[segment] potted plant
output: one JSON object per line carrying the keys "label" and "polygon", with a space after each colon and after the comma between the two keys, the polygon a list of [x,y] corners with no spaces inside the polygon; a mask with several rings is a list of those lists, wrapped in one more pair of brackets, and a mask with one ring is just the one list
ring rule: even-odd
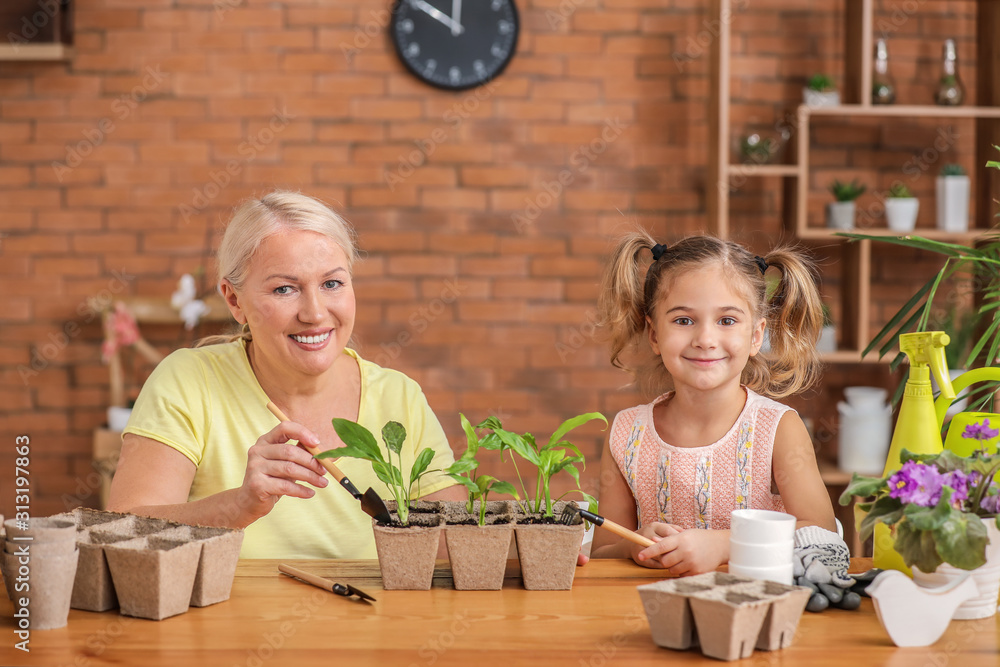
{"label": "potted plant", "polygon": [[913,196],[908,187],[898,181],[891,186],[885,204],[887,223],[890,230],[901,232],[908,232],[914,230],[919,207],[919,200]]}
{"label": "potted plant", "polygon": [[476,475],[479,467],[477,456],[479,448],[497,450],[501,448],[496,434],[490,433],[480,440],[475,429],[464,415],[460,414],[461,423],[467,438],[467,449],[445,472],[465,487],[470,495],[467,503],[445,503],[445,533],[455,588],[459,590],[498,590],[502,588],[508,553],[513,535],[513,517],[506,503],[500,502],[492,507],[488,497],[491,492],[507,494],[518,498],[517,490],[512,484],[489,475]]}
{"label": "potted plant", "polygon": [[[427,469],[435,453],[428,447],[417,454],[406,478],[402,473],[403,464],[402,447],[406,437],[406,430],[399,422],[388,421],[380,432],[387,450],[384,456],[372,433],[362,425],[346,419],[334,418],[334,428],[345,446],[320,453],[315,458],[336,458],[344,456],[368,460],[378,478],[386,484],[395,499],[395,507],[389,506],[399,520],[384,526],[373,519],[373,529],[384,589],[426,590],[431,586],[434,566],[440,538],[440,515],[437,511],[427,512],[415,511],[411,504],[413,489],[422,476],[432,471]],[[399,465],[392,463],[394,453]]]}
{"label": "potted plant", "polygon": [[1000,488],[994,478],[1000,470],[1000,455],[975,451],[971,456],[961,457],[948,450],[936,455],[916,455],[904,449],[901,459],[904,466],[884,477],[864,477],[855,473],[840,499],[841,506],[849,504],[853,496],[864,500],[857,506],[867,514],[860,524],[861,539],[870,538],[877,523],[889,525],[895,537],[895,548],[913,572],[915,582],[926,587],[938,587],[946,579],[973,570],[980,595],[962,604],[953,618],[978,618],[995,615],[1000,581]]}
{"label": "potted plant", "polygon": [[805,88],[803,88],[803,98],[804,104],[810,107],[825,107],[838,106],[840,102],[839,92],[835,89],[835,85],[832,78],[824,74],[816,74],[809,78]]}
{"label": "potted plant", "polygon": [[855,179],[850,183],[846,183],[836,180],[830,185],[829,189],[836,201],[827,205],[827,222],[829,228],[845,230],[854,228],[855,208],[855,200],[866,191],[866,187]]}
{"label": "potted plant", "polygon": [[[602,420],[606,426],[608,421],[601,413],[592,412],[571,418],[562,423],[543,446],[539,444],[531,433],[521,435],[504,429],[498,418],[490,417],[479,426],[488,429],[498,437],[501,456],[508,451],[517,456],[512,458],[524,498],[520,503],[520,515],[515,526],[515,535],[524,586],[530,590],[566,590],[571,589],[584,532],[583,522],[578,514],[572,516],[572,521],[568,526],[560,521],[563,503],[556,502],[570,493],[576,493],[586,500],[590,510],[596,512],[597,500],[579,488],[579,471],[575,464],[585,465],[585,458],[576,446],[563,438],[570,431],[592,420]],[[568,474],[576,481],[576,488],[556,498],[552,496],[551,481],[554,475],[564,472]],[[529,494],[517,464],[518,458],[528,461],[536,468],[535,494]]]}
{"label": "potted plant", "polygon": [[936,194],[937,228],[944,231],[953,232],[964,232],[968,230],[968,220],[970,189],[970,180],[964,168],[957,164],[945,164],[936,180]]}
{"label": "potted plant", "polygon": [[837,351],[837,344],[836,329],[832,317],[832,312],[829,306],[825,303],[822,304],[823,324],[820,337],[817,343],[817,351],[823,353],[831,353]]}
{"label": "potted plant", "polygon": [[774,161],[781,149],[781,145],[779,141],[772,137],[763,136],[755,132],[741,138],[740,145],[740,151],[744,163],[749,164],[767,164]]}

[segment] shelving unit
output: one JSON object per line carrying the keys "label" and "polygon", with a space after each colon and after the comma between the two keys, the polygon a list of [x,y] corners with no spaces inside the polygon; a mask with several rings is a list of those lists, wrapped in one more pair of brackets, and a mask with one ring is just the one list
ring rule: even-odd
{"label": "shelving unit", "polygon": [[[739,179],[774,177],[782,179],[781,213],[783,228],[789,236],[811,245],[844,244],[841,250],[841,310],[838,351],[822,355],[826,361],[834,363],[877,363],[877,354],[861,359],[861,352],[873,334],[870,321],[873,250],[871,241],[848,243],[820,221],[809,219],[810,176],[810,129],[818,119],[857,118],[892,119],[907,118],[971,119],[975,121],[975,164],[982,165],[997,156],[992,145],[1000,142],[1000,2],[977,1],[977,75],[975,85],[977,106],[944,107],[931,105],[871,105],[874,38],[874,0],[844,0],[844,69],[842,97],[845,103],[835,107],[813,108],[800,104],[792,115],[797,123],[788,148],[792,164],[734,164],[731,157],[732,130],[730,112],[732,24],[740,19],[734,14],[731,0],[711,0],[711,15],[719,32],[712,50],[710,67],[709,180],[707,211],[719,237],[730,237],[730,186]],[[976,174],[970,208],[974,223],[967,233],[951,233],[922,227],[913,233],[928,238],[973,246],[993,224],[994,201],[998,196],[998,178],[985,172]],[[895,236],[899,233],[887,229],[866,227],[865,234]]]}

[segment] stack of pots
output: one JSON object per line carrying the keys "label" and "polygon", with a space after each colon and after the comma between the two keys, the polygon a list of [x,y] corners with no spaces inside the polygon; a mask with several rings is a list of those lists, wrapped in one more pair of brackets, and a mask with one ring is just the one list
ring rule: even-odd
{"label": "stack of pots", "polygon": [[15,619],[19,629],[43,630],[64,627],[67,623],[79,553],[76,540],[76,525],[71,521],[47,518],[33,518],[28,520],[10,519],[3,523],[6,531],[2,556],[3,576],[8,595],[13,602]]}

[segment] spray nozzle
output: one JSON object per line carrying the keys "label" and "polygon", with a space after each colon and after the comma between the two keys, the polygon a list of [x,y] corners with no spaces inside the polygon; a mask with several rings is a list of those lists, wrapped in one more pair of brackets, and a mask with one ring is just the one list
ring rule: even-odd
{"label": "spray nozzle", "polygon": [[939,331],[900,334],[900,350],[908,356],[910,364],[910,379],[921,379],[927,375],[927,368],[933,373],[941,392],[941,396],[947,399],[949,403],[956,397],[951,381],[945,353],[945,348],[951,340],[947,333]]}

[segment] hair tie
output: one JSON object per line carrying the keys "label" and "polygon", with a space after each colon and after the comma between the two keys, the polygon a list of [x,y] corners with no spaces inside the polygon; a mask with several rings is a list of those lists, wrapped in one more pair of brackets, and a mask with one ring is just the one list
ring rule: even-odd
{"label": "hair tie", "polygon": [[668,246],[662,244],[656,243],[651,249],[652,254],[654,261],[658,261],[668,250]]}
{"label": "hair tie", "polygon": [[762,275],[764,275],[769,265],[765,259],[759,256],[754,255],[754,260],[758,267]]}

